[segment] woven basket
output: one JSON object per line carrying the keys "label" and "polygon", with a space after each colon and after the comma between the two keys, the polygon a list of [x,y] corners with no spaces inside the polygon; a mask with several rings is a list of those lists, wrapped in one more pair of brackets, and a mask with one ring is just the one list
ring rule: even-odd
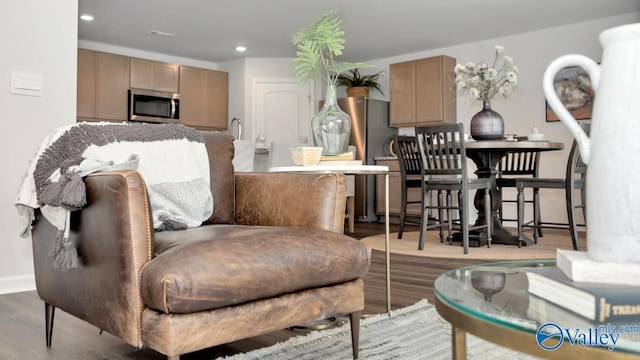
{"label": "woven basket", "polygon": [[304,166],[316,165],[319,163],[321,156],[322,151],[322,147],[299,147],[291,149],[291,154],[293,161],[296,165],[306,165]]}

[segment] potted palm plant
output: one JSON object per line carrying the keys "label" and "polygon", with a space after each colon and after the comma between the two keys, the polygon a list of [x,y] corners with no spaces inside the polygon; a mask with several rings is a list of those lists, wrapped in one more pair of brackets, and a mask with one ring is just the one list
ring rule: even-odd
{"label": "potted palm plant", "polygon": [[338,155],[347,152],[351,128],[351,118],[338,107],[336,96],[336,89],[339,75],[344,72],[360,68],[372,66],[358,62],[354,63],[338,61],[337,57],[342,55],[344,41],[341,20],[337,19],[336,10],[332,10],[323,14],[317,22],[305,28],[299,30],[292,36],[292,43],[298,47],[297,56],[294,60],[296,76],[301,83],[307,83],[316,76],[320,76],[327,84],[327,91],[324,105],[320,112],[313,117],[311,124],[314,146],[323,147],[322,155]]}
{"label": "potted palm plant", "polygon": [[359,96],[369,96],[370,90],[377,90],[383,95],[378,79],[384,71],[380,71],[373,74],[362,75],[358,69],[353,69],[346,73],[339,74],[337,81],[339,86],[343,86],[346,87],[346,92],[348,97]]}

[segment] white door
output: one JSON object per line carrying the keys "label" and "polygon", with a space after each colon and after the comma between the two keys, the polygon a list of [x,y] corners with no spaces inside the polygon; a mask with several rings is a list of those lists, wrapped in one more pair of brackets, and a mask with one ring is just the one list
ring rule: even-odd
{"label": "white door", "polygon": [[264,135],[266,148],[273,142],[290,146],[298,146],[302,144],[312,144],[310,125],[311,119],[314,113],[311,104],[311,85],[300,85],[296,80],[257,80],[254,85],[255,117],[255,136]]}

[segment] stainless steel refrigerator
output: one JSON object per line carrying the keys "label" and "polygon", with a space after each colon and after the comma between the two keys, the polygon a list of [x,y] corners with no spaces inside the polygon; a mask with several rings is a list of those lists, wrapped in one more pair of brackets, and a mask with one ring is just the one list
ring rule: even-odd
{"label": "stainless steel refrigerator", "polygon": [[[370,99],[366,97],[348,97],[338,99],[338,104],[342,110],[350,115],[352,122],[350,145],[356,146],[356,159],[363,160],[363,164],[370,165],[375,165],[375,157],[390,156],[389,143],[393,135],[397,133],[397,129],[389,127],[389,101]],[[355,214],[358,221],[367,222],[374,222],[379,220],[376,214],[376,175],[357,175],[355,180]]]}

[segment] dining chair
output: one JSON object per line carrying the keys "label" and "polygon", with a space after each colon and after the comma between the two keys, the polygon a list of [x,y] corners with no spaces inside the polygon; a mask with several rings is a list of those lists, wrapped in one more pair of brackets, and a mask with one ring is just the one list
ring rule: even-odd
{"label": "dining chair", "polygon": [[[576,141],[574,139],[567,161],[564,178],[521,178],[515,179],[515,185],[517,192],[518,246],[523,244],[523,231],[533,229],[534,244],[542,234],[538,231],[544,228],[569,230],[574,250],[579,250],[578,226],[586,227],[586,179],[587,165],[582,161]],[[533,201],[539,203],[540,195],[540,189],[563,189],[565,193],[565,199],[567,215],[567,223],[549,222],[542,221],[539,209],[533,213],[533,220],[525,222],[524,217],[524,191],[527,187],[533,189]],[[581,209],[584,222],[577,223],[576,209]],[[590,124],[584,122],[580,124],[585,131],[589,135]],[[576,191],[580,191],[580,204],[576,200]]]}
{"label": "dining chair", "polygon": [[[431,200],[429,192],[423,191],[423,184],[426,179],[422,169],[422,164],[419,152],[418,144],[415,136],[398,135],[394,133],[393,138],[394,150],[398,158],[400,173],[401,194],[400,217],[398,232],[398,239],[402,239],[405,224],[407,217],[407,208],[408,204],[422,204],[427,201]],[[423,196],[418,200],[409,200],[408,192],[413,188],[417,188],[421,190]],[[421,205],[420,226],[427,224],[430,218],[429,213],[425,211],[425,207]],[[443,214],[442,209],[438,208],[438,219],[435,220],[438,224],[442,224]],[[444,241],[443,224],[440,228],[440,241]]]}
{"label": "dining chair", "polygon": [[[538,178],[538,169],[540,157],[540,151],[522,150],[524,151],[515,151],[506,153],[498,164],[498,172],[496,176],[496,185],[501,201],[499,204],[497,215],[501,225],[505,222],[517,222],[517,217],[505,217],[504,204],[510,204],[517,205],[517,197],[505,197],[506,193],[502,189],[509,188],[516,188],[515,178],[528,177]],[[536,213],[538,217],[540,213],[539,204],[534,197],[527,198],[525,193],[524,204],[532,204],[532,211]],[[537,228],[538,234],[541,234],[542,230]]]}
{"label": "dining chair", "polygon": [[[451,245],[453,238],[452,232],[454,213],[456,209],[459,214],[459,225],[462,233],[463,251],[467,255],[469,244],[469,232],[476,230],[485,230],[487,237],[487,245],[491,247],[492,228],[490,191],[493,181],[489,178],[469,178],[464,140],[464,127],[463,123],[415,127],[415,131],[423,171],[426,178],[423,194],[433,190],[438,192],[436,209],[443,209],[447,211],[448,240]],[[469,224],[469,190],[484,190],[484,224],[480,220],[474,225]],[[426,232],[429,228],[442,227],[444,223],[441,216],[439,222],[433,225],[423,224],[420,231],[419,249],[423,249]],[[427,200],[423,202],[424,211],[434,208]],[[452,194],[455,190],[457,194],[457,203],[453,203]],[[446,203],[443,204],[443,192],[446,192]]]}

